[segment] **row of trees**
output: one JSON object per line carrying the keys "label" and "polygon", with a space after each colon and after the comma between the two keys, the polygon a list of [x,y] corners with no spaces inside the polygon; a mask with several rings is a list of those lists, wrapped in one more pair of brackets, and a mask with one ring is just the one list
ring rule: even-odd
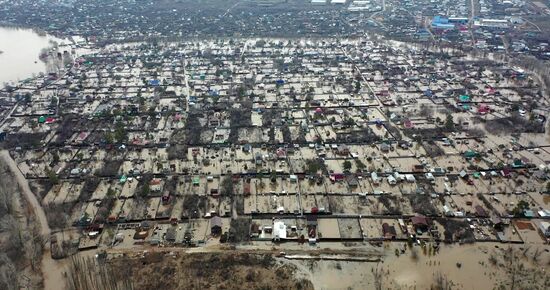
{"label": "row of trees", "polygon": [[12,290],[27,286],[20,283],[23,268],[30,265],[32,271],[38,270],[39,261],[42,256],[42,241],[43,237],[40,234],[39,224],[32,219],[32,215],[28,212],[27,217],[21,215],[21,206],[19,202],[19,190],[14,178],[5,164],[0,167],[0,234],[3,238],[0,244],[0,289]]}

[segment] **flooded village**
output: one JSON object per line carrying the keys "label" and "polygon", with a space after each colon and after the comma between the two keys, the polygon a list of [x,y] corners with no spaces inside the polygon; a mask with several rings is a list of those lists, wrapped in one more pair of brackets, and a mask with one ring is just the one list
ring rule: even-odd
{"label": "flooded village", "polygon": [[[86,38],[49,53],[63,64],[54,71],[4,87],[0,92],[0,144],[6,164],[11,164],[45,213],[45,253],[77,290],[81,282],[66,264],[91,262],[74,262],[78,255],[122,269],[121,262],[140,274],[109,274],[98,268],[83,275],[97,276],[120,275],[122,289],[141,289],[162,286],[218,289],[224,285],[222,280],[181,282],[173,272],[202,263],[198,255],[211,262],[221,278],[224,267],[236,267],[235,275],[257,287],[291,276],[280,289],[542,289],[550,287],[547,270],[550,260],[550,147],[547,77],[531,67],[497,56],[499,48],[472,44],[495,55],[421,41],[410,42],[374,33],[344,37],[218,37],[182,40],[129,41],[98,45]],[[343,1],[348,12],[386,13],[391,9],[374,1]],[[436,32],[451,19],[436,18],[430,24]],[[93,47],[87,54],[74,54],[74,48]],[[448,31],[431,37],[456,37]],[[164,267],[157,271],[141,265]],[[272,273],[268,267],[281,267]]]}

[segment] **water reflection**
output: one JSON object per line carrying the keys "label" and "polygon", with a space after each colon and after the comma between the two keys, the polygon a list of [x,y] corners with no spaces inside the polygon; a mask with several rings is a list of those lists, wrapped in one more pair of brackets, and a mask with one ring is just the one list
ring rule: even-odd
{"label": "water reflection", "polygon": [[44,57],[41,61],[40,55],[49,52],[48,48],[56,47],[56,43],[60,43],[60,40],[50,36],[41,35],[29,29],[20,29],[0,27],[0,64],[0,87],[2,87],[7,83],[11,84],[18,81],[33,77],[41,73],[55,72],[63,65],[62,61],[58,61],[51,57]]}

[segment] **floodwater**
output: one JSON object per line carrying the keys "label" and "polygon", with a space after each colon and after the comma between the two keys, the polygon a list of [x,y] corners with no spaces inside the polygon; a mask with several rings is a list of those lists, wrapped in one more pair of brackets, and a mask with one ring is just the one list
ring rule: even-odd
{"label": "floodwater", "polygon": [[[513,247],[519,256],[515,263],[519,264],[530,272],[538,271],[539,280],[529,280],[525,274],[521,274],[525,281],[516,289],[526,289],[525,285],[537,281],[543,284],[547,279],[545,268],[550,262],[550,253],[544,251],[547,245],[533,243],[527,246],[521,245],[504,246],[499,243],[482,243],[470,245],[448,245],[442,244],[439,253],[431,256],[424,254],[419,246],[414,246],[419,255],[417,260],[411,258],[411,250],[407,248],[407,253],[397,257],[394,250],[403,248],[404,243],[393,242],[384,246],[384,255],[379,263],[371,262],[333,261],[325,260],[315,261],[287,260],[297,267],[296,275],[312,281],[315,289],[327,290],[340,289],[377,289],[374,272],[382,273],[378,281],[382,285],[382,289],[401,289],[405,290],[430,289],[435,283],[437,277],[441,275],[454,285],[451,289],[492,289],[510,282],[511,276],[501,266],[504,248]],[[498,265],[494,265],[489,262],[489,256],[497,257]],[[539,285],[535,285],[532,289],[547,289]],[[532,260],[533,255],[537,255],[538,263]]]}
{"label": "floodwater", "polygon": [[46,64],[38,59],[42,49],[47,48],[53,45],[52,41],[60,41],[52,36],[42,36],[29,29],[23,29],[0,27],[0,54],[0,87],[3,87],[5,83],[12,83],[32,77],[42,72],[46,72]]}

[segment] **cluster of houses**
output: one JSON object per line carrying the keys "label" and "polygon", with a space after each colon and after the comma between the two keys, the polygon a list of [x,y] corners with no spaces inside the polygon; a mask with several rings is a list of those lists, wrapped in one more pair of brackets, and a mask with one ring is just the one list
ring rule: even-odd
{"label": "cluster of houses", "polygon": [[[457,57],[443,60],[428,52],[365,39],[326,39],[310,40],[250,39],[213,40],[110,46],[78,59],[63,74],[38,77],[3,92],[2,110],[5,116],[0,128],[4,135],[1,145],[8,149],[41,198],[43,205],[57,212],[59,220],[81,228],[88,248],[90,238],[101,244],[124,246],[142,243],[195,245],[215,241],[294,241],[306,242],[433,238],[448,242],[485,240],[507,242],[523,242],[533,238],[515,223],[533,223],[533,229],[544,229],[550,214],[548,205],[550,152],[545,134],[548,100],[538,97],[539,87],[527,72],[500,63],[479,63]],[[547,238],[548,230],[542,231],[540,241]]]}

